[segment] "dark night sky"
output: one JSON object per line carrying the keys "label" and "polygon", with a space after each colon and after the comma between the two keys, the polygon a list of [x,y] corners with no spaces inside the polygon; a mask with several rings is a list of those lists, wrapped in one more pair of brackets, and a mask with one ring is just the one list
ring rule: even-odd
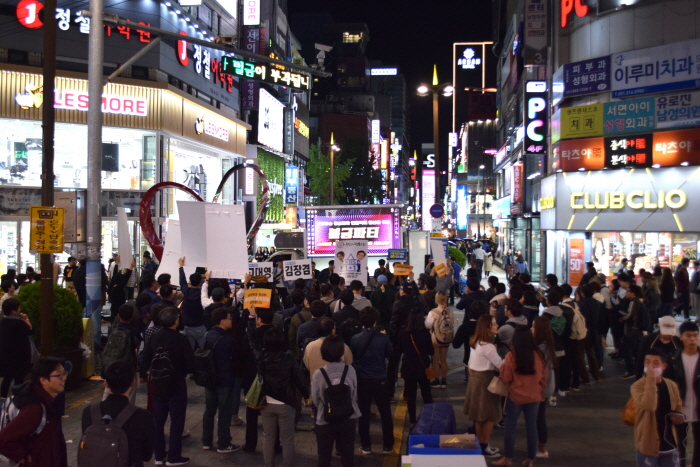
{"label": "dark night sky", "polygon": [[[430,98],[416,96],[414,90],[423,82],[429,82],[432,77],[433,64],[437,64],[440,83],[451,80],[452,70],[452,42],[462,42],[491,40],[491,14],[492,2],[488,0],[324,0],[288,0],[288,12],[291,18],[295,13],[318,12],[330,12],[336,22],[365,22],[370,29],[370,40],[367,51],[368,59],[381,60],[386,64],[397,64],[406,78],[410,104],[411,146],[420,153],[420,143],[432,142],[432,107]],[[451,125],[451,100],[443,99],[441,105],[440,127],[441,141],[447,139],[446,135]]]}

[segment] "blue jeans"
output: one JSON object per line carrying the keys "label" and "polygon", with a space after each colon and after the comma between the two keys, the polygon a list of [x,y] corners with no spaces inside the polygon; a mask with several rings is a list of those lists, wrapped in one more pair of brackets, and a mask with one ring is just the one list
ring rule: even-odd
{"label": "blue jeans", "polygon": [[174,392],[169,398],[153,397],[154,414],[156,425],[156,442],[154,452],[155,460],[165,460],[166,454],[164,429],[169,414],[171,419],[169,438],[169,448],[167,452],[168,460],[176,460],[181,457],[182,449],[182,435],[184,430],[186,413],[187,399],[187,389],[185,379],[180,379],[174,385]]}
{"label": "blue jeans", "polygon": [[[205,388],[205,410],[203,416],[202,438],[201,438],[203,446],[212,446],[213,440],[214,419],[218,410],[218,431],[217,429],[218,440],[217,445],[219,449],[224,449],[230,445],[232,437],[230,431],[233,403],[235,396],[235,386],[226,386],[222,387]],[[239,400],[240,398],[240,385],[239,388]]]}
{"label": "blue jeans", "polygon": [[648,456],[636,451],[636,467],[678,467],[679,465],[678,451],[676,449],[672,451],[663,453],[659,453],[659,457]]}
{"label": "blue jeans", "polygon": [[197,350],[195,344],[197,344],[200,348],[204,348],[205,340],[206,335],[207,331],[206,327],[204,325],[196,327],[185,326],[184,333],[187,337],[191,345],[193,350]]}
{"label": "blue jeans", "polygon": [[506,402],[504,428],[504,456],[509,459],[514,458],[516,424],[521,412],[524,413],[527,437],[527,458],[534,461],[536,455],[538,444],[537,418],[540,402],[521,405],[513,402],[509,397]]}

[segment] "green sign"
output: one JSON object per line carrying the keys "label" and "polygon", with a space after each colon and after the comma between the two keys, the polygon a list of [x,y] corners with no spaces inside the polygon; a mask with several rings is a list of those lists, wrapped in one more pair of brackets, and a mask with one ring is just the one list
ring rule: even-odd
{"label": "green sign", "polygon": [[[270,190],[269,206],[265,216],[265,221],[269,223],[284,222],[284,200],[283,191],[285,176],[285,163],[283,158],[258,147],[257,153],[258,165],[265,175],[268,181],[268,186]],[[258,194],[258,206],[261,201],[262,186]]]}
{"label": "green sign", "polygon": [[290,87],[301,90],[310,90],[310,80],[308,75],[282,70],[279,65],[275,65],[262,63],[253,63],[242,59],[238,59],[228,56],[221,57],[221,71],[226,74],[232,75],[256,81],[260,81],[276,85],[280,85]]}

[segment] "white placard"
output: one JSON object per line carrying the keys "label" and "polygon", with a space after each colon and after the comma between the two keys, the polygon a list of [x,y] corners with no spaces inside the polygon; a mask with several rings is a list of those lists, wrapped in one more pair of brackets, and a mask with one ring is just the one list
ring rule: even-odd
{"label": "white placard", "polygon": [[446,262],[445,245],[446,241],[441,239],[435,239],[431,238],[430,243],[431,251],[435,265],[441,264]]}
{"label": "white placard", "polygon": [[267,282],[273,282],[273,272],[274,264],[271,262],[252,262],[248,264],[249,274],[254,277],[257,276],[265,275],[269,278]]}
{"label": "white placard", "polygon": [[305,260],[283,261],[284,279],[286,281],[293,281],[297,279],[311,279],[312,277],[311,270],[312,272],[311,259]]}
{"label": "white placard", "polygon": [[117,233],[118,237],[118,253],[120,257],[120,268],[128,268],[133,258],[133,251],[131,241],[131,237],[129,233],[127,216],[126,215],[126,208],[122,207],[117,207],[117,215],[118,229]]}
{"label": "white placard", "polygon": [[189,266],[206,267],[214,278],[242,279],[248,271],[247,263],[240,260],[248,257],[246,236],[244,207],[240,205],[222,205],[210,203],[183,201],[178,201],[182,247],[182,255],[186,257],[185,264]]}
{"label": "white placard", "polygon": [[[158,270],[158,275],[167,273],[171,275],[171,280],[172,284],[179,284],[179,268],[178,259],[182,256],[180,226],[180,221],[176,220],[169,220],[166,234],[163,255]],[[196,268],[194,265],[185,265],[184,269],[186,277],[195,272]]]}
{"label": "white placard", "polygon": [[284,150],[284,105],[264,89],[260,87],[259,98],[258,142],[264,145],[281,152]]}
{"label": "white placard", "polygon": [[414,454],[410,456],[411,458],[411,467],[486,467],[487,465],[484,456],[480,455],[418,455]]}
{"label": "white placard", "polygon": [[367,240],[353,240],[349,241],[337,241],[335,244],[335,257],[338,264],[338,274],[345,279],[347,286],[353,280],[360,280],[366,287],[367,283],[367,260],[366,255],[368,243]]}

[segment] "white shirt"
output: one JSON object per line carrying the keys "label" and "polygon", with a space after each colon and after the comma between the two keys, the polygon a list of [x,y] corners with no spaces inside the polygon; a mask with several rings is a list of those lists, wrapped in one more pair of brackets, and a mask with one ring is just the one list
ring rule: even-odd
{"label": "white shirt", "polygon": [[474,259],[479,260],[484,260],[486,255],[486,252],[481,248],[477,248],[473,250],[473,255]]}
{"label": "white shirt", "polygon": [[683,403],[683,411],[687,422],[694,422],[698,420],[697,415],[697,398],[693,386],[695,370],[698,360],[700,356],[700,352],[696,352],[695,355],[687,355],[684,353],[681,354],[685,374],[686,384],[686,394]]}
{"label": "white shirt", "polygon": [[495,345],[491,343],[477,343],[476,348],[471,351],[468,364],[468,368],[473,371],[486,371],[499,369],[503,362],[502,358],[498,354]]}

